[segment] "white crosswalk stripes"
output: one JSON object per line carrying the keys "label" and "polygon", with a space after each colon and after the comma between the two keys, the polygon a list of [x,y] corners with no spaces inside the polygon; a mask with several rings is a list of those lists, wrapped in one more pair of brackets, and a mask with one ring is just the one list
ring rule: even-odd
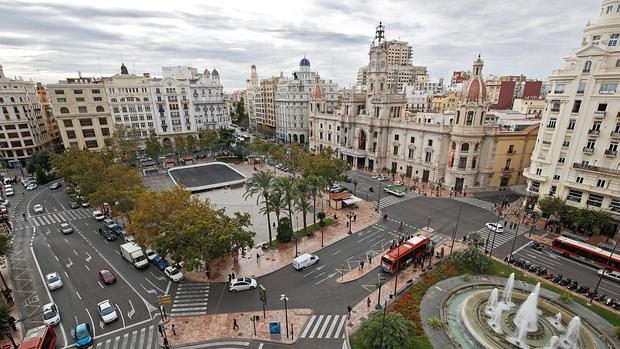
{"label": "white crosswalk stripes", "polygon": [[437,246],[447,240],[447,238],[446,237],[439,234],[433,233],[435,232],[430,232],[428,235],[429,237]]}
{"label": "white crosswalk stripes", "polygon": [[183,283],[178,286],[172,305],[170,313],[173,316],[185,316],[202,315],[206,314],[209,292],[209,283]]}
{"label": "white crosswalk stripes", "polygon": [[103,334],[103,338],[95,337],[95,343],[92,348],[99,349],[152,349],[158,346],[158,332],[155,328],[155,325],[150,325],[149,327],[145,327],[117,335],[116,337],[109,337]]}
{"label": "white crosswalk stripes", "polygon": [[55,212],[51,213],[47,213],[39,215],[32,215],[28,220],[36,226],[42,226],[64,222],[72,221],[86,218],[91,217],[91,212],[86,209],[75,209],[77,210]]}
{"label": "white crosswalk stripes", "polygon": [[[513,229],[508,226],[506,226],[503,233],[495,234],[494,245],[493,242],[493,232],[490,232],[488,228],[485,227],[481,228],[476,232],[486,245],[487,236],[489,236],[489,248],[492,243],[494,248],[495,248],[513,240],[515,236],[515,229]],[[520,227],[517,235],[521,235],[529,231],[523,227]]]}
{"label": "white crosswalk stripes", "polygon": [[300,338],[318,339],[341,338],[341,335],[344,335],[343,329],[347,315],[313,315],[301,333]]}
{"label": "white crosswalk stripes", "polygon": [[457,197],[459,198],[455,198],[455,200],[470,204],[471,205],[487,210],[493,211],[494,204],[490,202],[470,197]]}

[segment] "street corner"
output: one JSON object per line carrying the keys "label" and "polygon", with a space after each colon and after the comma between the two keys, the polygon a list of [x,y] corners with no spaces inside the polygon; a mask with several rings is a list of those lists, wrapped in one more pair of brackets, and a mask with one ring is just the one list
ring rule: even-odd
{"label": "street corner", "polygon": [[160,331],[165,331],[168,344],[173,347],[189,345],[224,339],[241,339],[252,340],[282,344],[294,344],[298,338],[297,333],[304,328],[313,313],[312,309],[304,308],[272,310],[264,312],[259,310],[246,312],[206,315],[195,316],[171,317]]}

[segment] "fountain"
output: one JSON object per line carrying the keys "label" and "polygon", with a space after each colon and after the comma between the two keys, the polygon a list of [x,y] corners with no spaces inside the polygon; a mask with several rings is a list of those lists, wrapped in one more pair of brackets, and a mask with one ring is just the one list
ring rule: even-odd
{"label": "fountain", "polygon": [[555,327],[559,332],[564,332],[566,328],[564,327],[566,326],[562,325],[562,313],[560,312],[558,312],[555,316],[551,317],[552,316],[547,317],[547,319],[551,325]]}
{"label": "fountain", "polygon": [[506,286],[504,292],[504,301],[503,301],[506,308],[509,308],[511,304],[511,299],[514,283],[515,274],[511,273],[507,281]]}
{"label": "fountain", "polygon": [[555,336],[552,336],[547,344],[544,348],[545,349],[558,349],[560,344],[560,342],[559,337]]}
{"label": "fountain", "polygon": [[494,288],[487,302],[487,306],[486,307],[485,312],[488,316],[492,316],[497,307],[498,295],[499,293],[497,288]]}
{"label": "fountain", "polygon": [[554,318],[553,324],[556,325],[556,326],[561,324],[561,312],[558,312]]}
{"label": "fountain", "polygon": [[526,300],[521,306],[517,312],[514,318],[514,323],[520,331],[524,327],[527,332],[533,332],[538,330],[538,299],[540,291],[540,282],[535,287],[533,292],[528,296]]}
{"label": "fountain", "polygon": [[565,334],[561,338],[560,343],[561,347],[571,349],[575,348],[579,348],[580,338],[579,336],[581,327],[581,320],[579,316],[574,316],[571,320],[568,325]]}

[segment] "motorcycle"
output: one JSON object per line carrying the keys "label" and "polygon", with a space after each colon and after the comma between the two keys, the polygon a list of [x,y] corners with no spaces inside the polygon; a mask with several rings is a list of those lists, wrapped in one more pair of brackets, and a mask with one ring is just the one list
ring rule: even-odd
{"label": "motorcycle", "polygon": [[589,298],[595,299],[596,295],[597,297],[598,291],[587,290],[587,292],[585,294],[586,297]]}
{"label": "motorcycle", "polygon": [[536,273],[540,267],[534,264],[533,264],[527,269],[529,272]]}
{"label": "motorcycle", "polygon": [[584,285],[580,285],[577,290],[578,291],[576,292],[581,294],[589,292],[589,287]]}
{"label": "motorcycle", "polygon": [[546,275],[544,276],[546,276],[548,271],[547,268],[542,268],[542,267],[535,273],[540,276]]}
{"label": "motorcycle", "polygon": [[601,302],[603,302],[607,299],[607,295],[605,294],[601,294],[603,295],[596,296],[594,299],[595,301],[603,303]]}

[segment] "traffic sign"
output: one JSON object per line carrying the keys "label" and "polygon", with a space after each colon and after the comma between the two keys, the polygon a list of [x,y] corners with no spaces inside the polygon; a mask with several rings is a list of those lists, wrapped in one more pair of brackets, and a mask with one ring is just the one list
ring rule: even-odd
{"label": "traffic sign", "polygon": [[163,295],[161,296],[157,296],[157,303],[160,305],[165,305],[170,304],[172,303],[172,299],[171,295]]}

